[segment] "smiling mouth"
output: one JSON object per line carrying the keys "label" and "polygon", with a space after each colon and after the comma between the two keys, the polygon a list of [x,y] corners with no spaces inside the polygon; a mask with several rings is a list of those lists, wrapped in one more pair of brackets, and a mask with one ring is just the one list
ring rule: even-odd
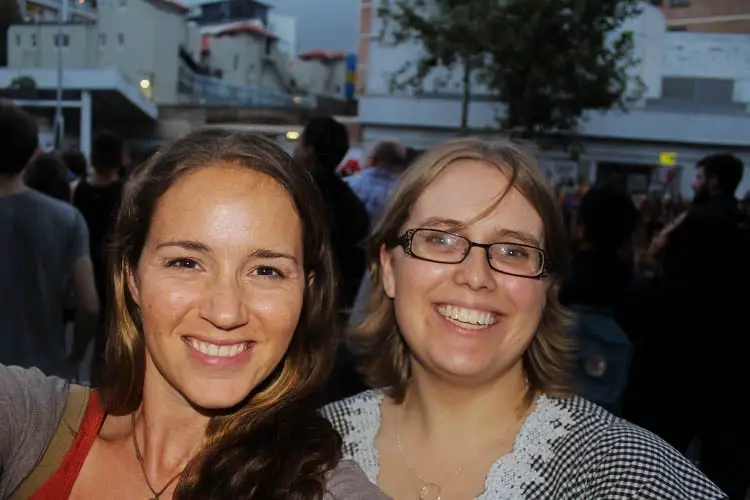
{"label": "smiling mouth", "polygon": [[471,309],[448,304],[439,304],[436,308],[438,313],[452,323],[460,327],[477,329],[482,328],[487,328],[497,323],[499,316],[495,313],[487,311]]}
{"label": "smiling mouth", "polygon": [[231,358],[236,356],[247,350],[254,342],[241,342],[236,344],[224,345],[218,345],[203,341],[190,337],[185,337],[184,340],[193,349],[205,355],[214,357],[227,358]]}

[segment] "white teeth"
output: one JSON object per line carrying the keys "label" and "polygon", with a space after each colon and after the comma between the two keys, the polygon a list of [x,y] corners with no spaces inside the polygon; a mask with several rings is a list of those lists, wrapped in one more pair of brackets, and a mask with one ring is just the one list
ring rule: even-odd
{"label": "white teeth", "polygon": [[209,356],[220,357],[232,357],[237,355],[247,349],[249,343],[245,342],[239,344],[231,345],[221,345],[221,346],[205,342],[192,338],[188,338],[188,341],[191,346],[198,351]]}
{"label": "white teeth", "polygon": [[481,326],[490,326],[496,322],[496,315],[490,312],[470,309],[449,305],[439,305],[437,308],[438,312],[445,317],[463,323]]}

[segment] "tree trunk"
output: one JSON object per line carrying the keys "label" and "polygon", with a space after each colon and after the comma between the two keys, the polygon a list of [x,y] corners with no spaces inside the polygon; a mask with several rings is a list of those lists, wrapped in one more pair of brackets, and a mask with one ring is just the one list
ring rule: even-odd
{"label": "tree trunk", "polygon": [[468,60],[464,59],[463,66],[463,78],[462,82],[463,86],[462,91],[461,114],[460,130],[459,131],[461,136],[467,136],[469,133],[468,127],[469,107],[471,96],[471,75],[472,69]]}

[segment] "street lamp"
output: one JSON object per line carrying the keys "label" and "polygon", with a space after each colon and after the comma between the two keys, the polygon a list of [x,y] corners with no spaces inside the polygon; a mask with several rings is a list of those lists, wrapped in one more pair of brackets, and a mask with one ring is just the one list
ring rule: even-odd
{"label": "street lamp", "polygon": [[63,99],[63,27],[67,19],[68,0],[60,0],[60,6],[58,9],[58,25],[56,45],[57,51],[57,77],[56,104],[54,122],[54,142],[56,150],[61,148],[62,143],[64,136],[64,121],[62,101]]}

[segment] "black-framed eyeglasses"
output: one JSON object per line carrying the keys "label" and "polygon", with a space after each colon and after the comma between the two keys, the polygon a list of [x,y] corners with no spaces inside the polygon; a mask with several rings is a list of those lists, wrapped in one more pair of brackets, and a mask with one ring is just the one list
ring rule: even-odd
{"label": "black-framed eyeglasses", "polygon": [[461,235],[446,231],[424,228],[414,228],[407,231],[397,238],[395,245],[402,247],[408,256],[435,263],[458,264],[464,261],[473,247],[483,248],[490,268],[503,274],[520,277],[539,279],[549,276],[550,264],[543,249],[531,245],[503,242],[484,244],[476,243]]}

